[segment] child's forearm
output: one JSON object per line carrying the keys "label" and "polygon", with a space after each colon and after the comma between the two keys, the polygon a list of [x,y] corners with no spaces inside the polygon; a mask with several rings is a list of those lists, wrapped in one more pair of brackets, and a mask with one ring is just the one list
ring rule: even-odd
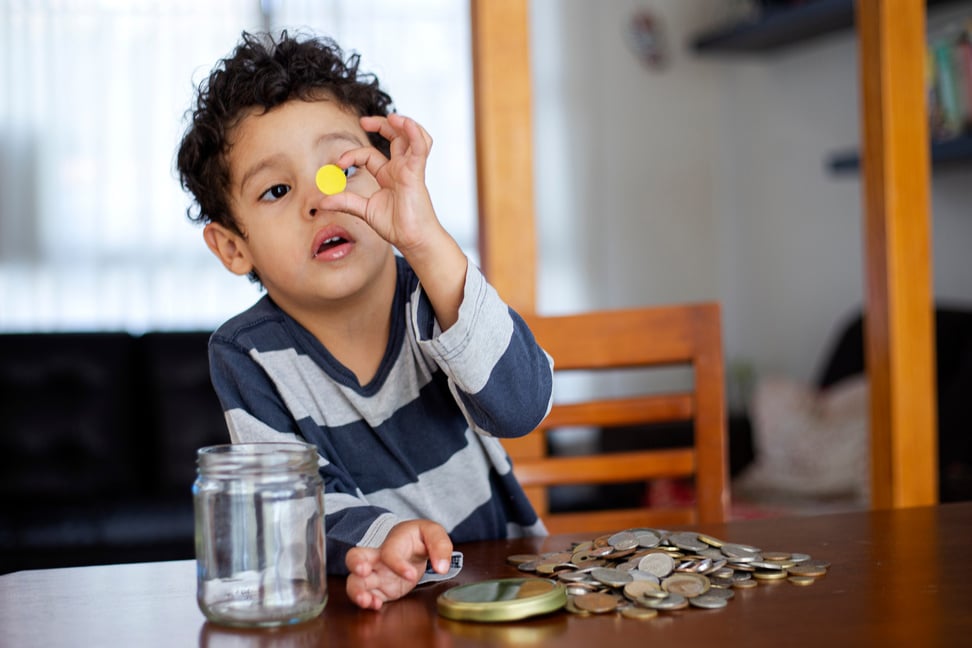
{"label": "child's forearm", "polygon": [[418,277],[433,308],[441,330],[445,331],[458,320],[460,306],[462,302],[468,261],[466,255],[452,237],[441,227],[421,245],[408,250],[400,250]]}

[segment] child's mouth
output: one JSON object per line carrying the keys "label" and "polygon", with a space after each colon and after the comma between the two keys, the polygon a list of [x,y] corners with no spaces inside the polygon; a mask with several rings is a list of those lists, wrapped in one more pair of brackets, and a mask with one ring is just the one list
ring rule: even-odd
{"label": "child's mouth", "polygon": [[350,236],[343,228],[333,225],[320,230],[315,237],[312,246],[312,255],[314,259],[323,260],[337,260],[349,254],[353,244],[353,240]]}
{"label": "child's mouth", "polygon": [[326,252],[342,244],[347,243],[346,239],[338,236],[334,236],[322,242],[314,256],[316,256]]}

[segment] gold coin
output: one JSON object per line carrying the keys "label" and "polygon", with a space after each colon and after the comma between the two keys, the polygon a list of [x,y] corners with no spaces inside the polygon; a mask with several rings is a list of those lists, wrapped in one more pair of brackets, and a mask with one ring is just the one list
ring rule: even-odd
{"label": "gold coin", "polygon": [[581,616],[590,616],[591,612],[580,608],[576,605],[575,600],[573,600],[577,597],[572,596],[568,598],[567,602],[565,605],[565,609],[569,612],[576,615]]}
{"label": "gold coin", "polygon": [[633,607],[628,607],[621,610],[621,615],[628,619],[647,620],[656,617],[658,614],[657,610],[651,609],[649,608],[637,607],[631,606]]}
{"label": "gold coin", "polygon": [[772,562],[780,562],[789,561],[792,557],[790,553],[780,552],[763,552],[762,556],[765,561]]}
{"label": "gold coin", "polygon": [[661,585],[664,590],[670,593],[678,594],[686,598],[691,598],[703,594],[709,590],[710,584],[708,578],[700,574],[689,572],[678,572],[662,580]]}
{"label": "gold coin", "polygon": [[787,577],[787,571],[783,570],[758,570],[753,573],[753,577],[758,580],[772,582],[781,581]]}
{"label": "gold coin", "polygon": [[754,588],[758,586],[758,582],[753,579],[748,579],[746,580],[734,581],[732,587],[738,589],[747,589]]}
{"label": "gold coin", "polygon": [[618,599],[609,594],[599,593],[591,593],[577,596],[574,597],[574,604],[580,609],[595,613],[604,613],[614,611],[618,604]]}
{"label": "gold coin", "polygon": [[800,586],[805,586],[810,585],[814,583],[816,579],[810,576],[790,576],[786,579],[792,584]]}
{"label": "gold coin", "polygon": [[661,592],[661,586],[651,581],[633,581],[625,585],[623,591],[625,596],[630,599],[636,601],[643,599],[649,592]]}
{"label": "gold coin", "polygon": [[507,557],[507,563],[516,566],[524,563],[538,561],[538,556],[534,554],[514,554]]}

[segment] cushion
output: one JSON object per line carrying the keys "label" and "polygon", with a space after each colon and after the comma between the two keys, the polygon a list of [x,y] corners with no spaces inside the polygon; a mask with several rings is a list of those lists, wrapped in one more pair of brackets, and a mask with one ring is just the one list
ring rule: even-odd
{"label": "cushion", "polygon": [[744,490],[774,490],[784,494],[833,497],[867,497],[869,488],[868,387],[866,377],[858,375],[844,379],[823,390],[788,378],[774,377],[761,380],[757,385],[750,405],[756,459],[737,479],[737,486]]}

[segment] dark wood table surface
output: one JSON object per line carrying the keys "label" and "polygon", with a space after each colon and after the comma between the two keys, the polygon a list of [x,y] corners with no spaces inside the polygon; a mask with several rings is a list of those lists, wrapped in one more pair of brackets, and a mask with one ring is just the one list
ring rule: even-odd
{"label": "dark wood table surface", "polygon": [[104,646],[108,647],[193,646],[231,647],[270,646],[422,646],[451,647],[495,645],[624,648],[631,646],[972,646],[972,502],[922,508],[755,520],[691,527],[730,541],[756,545],[764,549],[808,553],[833,564],[828,574],[807,588],[781,583],[738,591],[726,608],[715,610],[685,609],[640,622],[614,614],[578,617],[563,611],[524,621],[494,624],[449,621],[436,614],[435,600],[439,593],[457,584],[521,574],[504,562],[509,554],[563,549],[583,535],[475,543],[458,546],[465,554],[465,570],[454,580],[423,587],[377,612],[359,610],[348,602],[341,579],[330,579],[328,607],[318,619],[284,629],[243,631],[222,628],[206,622],[195,602],[195,562],[185,561],[27,571],[0,576],[0,647],[13,648],[23,646]]}

